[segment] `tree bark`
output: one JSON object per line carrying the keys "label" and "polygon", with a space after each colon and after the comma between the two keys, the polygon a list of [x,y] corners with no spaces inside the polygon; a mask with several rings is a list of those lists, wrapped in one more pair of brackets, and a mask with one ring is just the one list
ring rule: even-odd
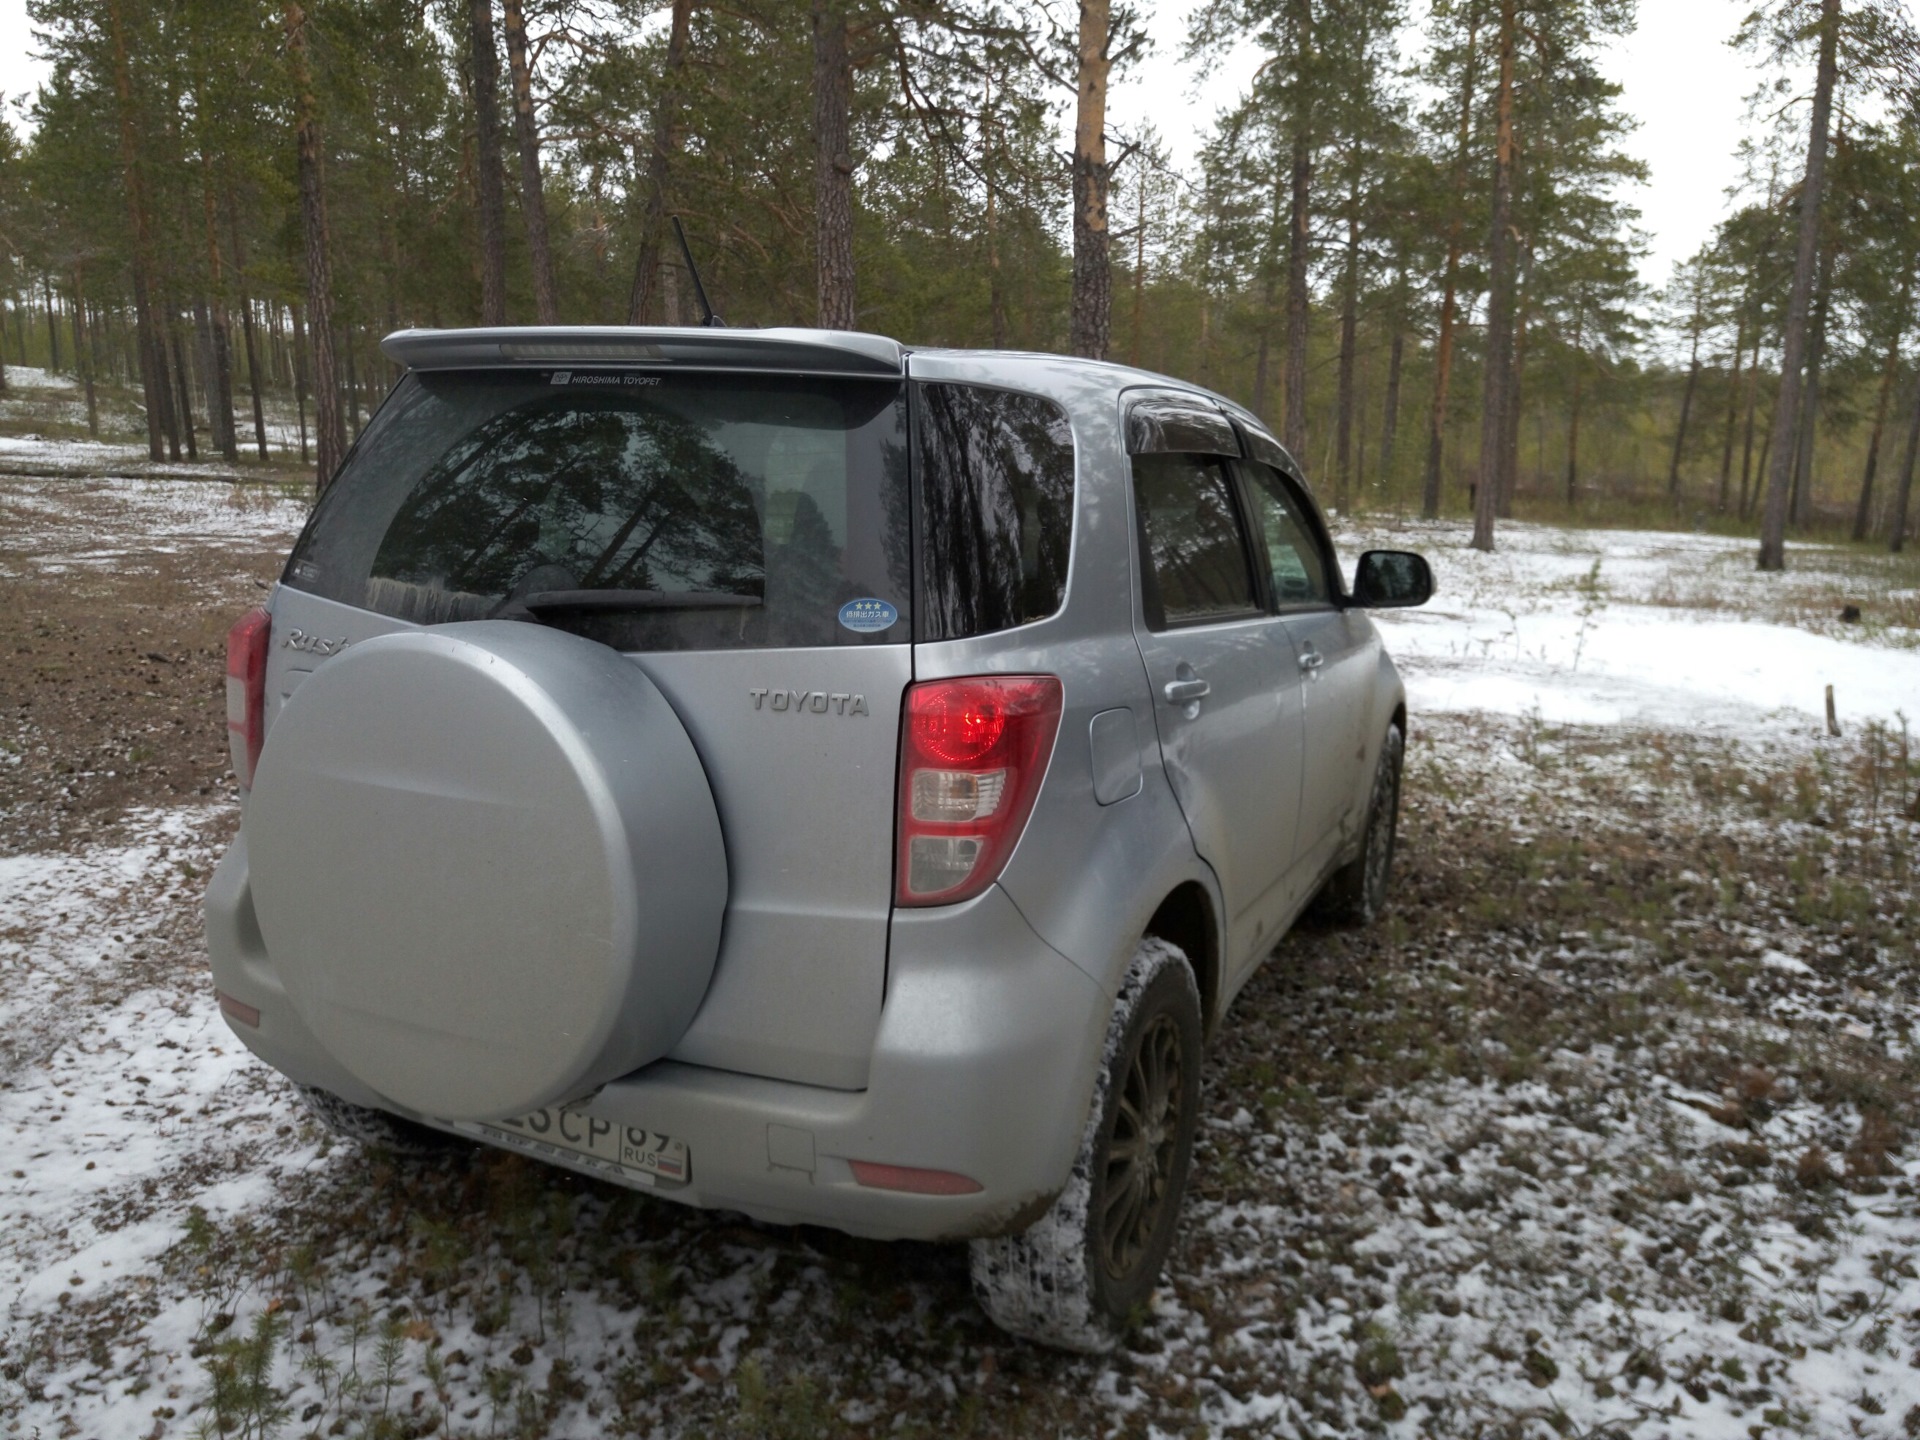
{"label": "tree bark", "polygon": [[1898,369],[1901,348],[1915,274],[1914,267],[1910,265],[1902,280],[1899,302],[1882,369],[1874,417],[1852,531],[1852,539],[1857,542],[1866,540],[1871,526],[1873,491],[1887,414]]}
{"label": "tree bark", "polygon": [[[645,167],[647,182],[634,273],[629,295],[627,322],[633,325],[655,324],[655,300],[659,293],[673,163],[682,145],[680,121],[681,103],[680,87],[688,49],[693,0],[673,0],[667,50]],[[661,318],[666,325],[683,323],[676,302]]]}
{"label": "tree bark", "polygon": [[847,17],[838,0],[813,0],[813,114],[817,323],[824,330],[853,330],[856,322],[856,279],[852,240],[852,178],[851,133],[852,69]]}
{"label": "tree bark", "polygon": [[[505,201],[498,96],[498,60],[493,37],[492,0],[469,0],[469,47],[472,96],[476,125],[476,181],[481,259],[481,324],[495,327],[506,323]],[[309,330],[318,335],[320,320],[318,313],[309,316]]]}
{"label": "tree bark", "polygon": [[1480,466],[1475,498],[1473,549],[1493,550],[1500,467],[1513,352],[1514,264],[1512,225],[1513,129],[1513,80],[1518,0],[1500,0],[1499,71],[1495,100],[1496,131],[1492,215],[1489,245],[1489,297]]}
{"label": "tree bark", "polygon": [[1807,330],[1816,266],[1821,206],[1825,184],[1829,126],[1836,75],[1840,0],[1821,0],[1820,37],[1806,170],[1802,185],[1798,249],[1786,316],[1780,391],[1771,427],[1771,455],[1757,564],[1760,571],[1784,570],[1787,511],[1795,458],[1794,433],[1801,399],[1801,373],[1806,355]]}
{"label": "tree bark", "polygon": [[556,325],[558,314],[554,271],[540,163],[540,145],[531,96],[530,68],[522,0],[502,0],[502,16],[507,44],[522,188],[522,201],[529,244],[536,315],[540,325]]}
{"label": "tree bark", "polygon": [[1479,11],[1476,4],[1469,10],[1467,40],[1460,93],[1460,117],[1453,175],[1453,212],[1449,219],[1447,255],[1443,281],[1443,295],[1436,346],[1434,395],[1430,409],[1423,490],[1422,515],[1431,520],[1439,515],[1457,308],[1463,220],[1476,70]]}
{"label": "tree bark", "polygon": [[151,461],[165,459],[163,444],[170,407],[151,306],[153,271],[152,252],[136,138],[136,121],[122,11],[123,0],[109,0],[107,10],[113,42],[117,117],[122,176],[133,239],[133,286],[137,341]]}
{"label": "tree bark", "polygon": [[[306,16],[300,0],[285,0],[283,15],[295,85],[299,188],[305,256],[307,302],[305,319],[310,363],[308,370],[315,400],[314,445],[317,491],[325,490],[344,456],[345,443],[339,404],[334,347],[334,313],[329,231],[324,192],[323,160],[305,32]],[[302,406],[302,457],[307,458],[306,433]],[[294,320],[298,328],[302,318],[297,308]]]}
{"label": "tree bark", "polygon": [[1076,122],[1072,170],[1072,198],[1074,217],[1074,252],[1069,344],[1074,355],[1104,360],[1109,347],[1111,320],[1111,264],[1107,206],[1110,177],[1106,156],[1105,126],[1110,59],[1110,0],[1079,0]]}

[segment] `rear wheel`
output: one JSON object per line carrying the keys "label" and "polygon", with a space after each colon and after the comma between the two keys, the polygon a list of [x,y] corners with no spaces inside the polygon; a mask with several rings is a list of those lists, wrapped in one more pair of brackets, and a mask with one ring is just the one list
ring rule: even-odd
{"label": "rear wheel", "polygon": [[1170,1248],[1189,1170],[1198,1112],[1202,1012],[1193,973],[1180,949],[1152,936],[1137,949],[1114,1008],[1089,1118],[1066,1189],[1038,1222],[1022,1234],[972,1241],[971,1272],[976,1296],[991,1320],[1011,1333],[1061,1348],[1094,1354],[1112,1349],[1151,1294]]}
{"label": "rear wheel", "polygon": [[1337,923],[1370,924],[1384,912],[1387,903],[1392,859],[1397,837],[1397,819],[1405,741],[1398,725],[1390,726],[1383,741],[1372,788],[1360,853],[1329,878],[1314,906],[1319,915]]}

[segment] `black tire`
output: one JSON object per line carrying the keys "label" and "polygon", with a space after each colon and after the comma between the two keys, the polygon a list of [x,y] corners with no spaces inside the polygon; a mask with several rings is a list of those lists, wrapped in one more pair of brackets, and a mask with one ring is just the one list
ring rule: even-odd
{"label": "black tire", "polygon": [[1377,920],[1387,907],[1390,873],[1396,837],[1405,741],[1398,725],[1390,726],[1384,737],[1372,787],[1360,853],[1330,876],[1315,903],[1316,916],[1335,923],[1365,925]]}
{"label": "black tire", "polygon": [[1202,1034],[1200,999],[1192,969],[1178,947],[1151,936],[1140,944],[1116,999],[1088,1120],[1067,1186],[1044,1217],[1022,1234],[973,1241],[970,1254],[973,1288],[984,1311],[1004,1331],[1081,1354],[1112,1350],[1150,1297],[1171,1246],[1191,1162],[1199,1105]]}
{"label": "black tire", "polygon": [[387,1112],[354,1104],[326,1090],[296,1083],[295,1088],[312,1116],[334,1135],[357,1143],[407,1157],[436,1156],[468,1145],[461,1138]]}

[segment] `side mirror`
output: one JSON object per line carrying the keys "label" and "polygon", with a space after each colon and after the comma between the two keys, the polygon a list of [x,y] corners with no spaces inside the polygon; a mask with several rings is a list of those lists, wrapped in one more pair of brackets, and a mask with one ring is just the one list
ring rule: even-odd
{"label": "side mirror", "polygon": [[1369,551],[1362,554],[1357,564],[1352,591],[1353,603],[1366,608],[1397,608],[1424,605],[1434,592],[1434,582],[1431,568],[1423,556],[1410,552],[1388,551]]}

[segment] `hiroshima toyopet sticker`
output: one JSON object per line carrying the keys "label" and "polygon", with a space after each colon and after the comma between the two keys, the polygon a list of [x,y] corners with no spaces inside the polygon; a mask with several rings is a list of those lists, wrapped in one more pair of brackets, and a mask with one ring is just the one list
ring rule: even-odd
{"label": "hiroshima toyopet sticker", "polygon": [[885,600],[874,598],[859,598],[847,602],[840,608],[838,617],[840,625],[857,632],[868,633],[885,631],[898,621],[898,612],[895,606]]}

